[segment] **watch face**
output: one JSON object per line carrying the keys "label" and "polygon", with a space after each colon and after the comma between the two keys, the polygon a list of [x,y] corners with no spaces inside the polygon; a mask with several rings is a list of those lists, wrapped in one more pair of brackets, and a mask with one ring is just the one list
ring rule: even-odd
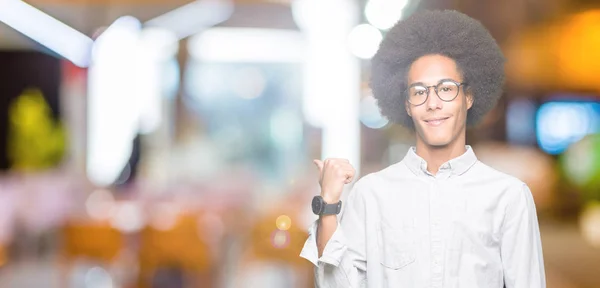
{"label": "watch face", "polygon": [[323,202],[320,196],[315,196],[312,201],[312,209],[314,214],[320,215],[323,207]]}

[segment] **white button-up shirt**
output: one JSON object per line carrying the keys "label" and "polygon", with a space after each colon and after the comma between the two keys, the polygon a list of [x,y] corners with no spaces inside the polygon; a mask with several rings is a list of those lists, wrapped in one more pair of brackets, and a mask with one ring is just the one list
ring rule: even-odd
{"label": "white button-up shirt", "polygon": [[316,238],[318,221],[312,225],[301,255],[316,266],[316,287],[387,287],[506,288],[535,288],[546,287],[544,266],[539,228],[534,201],[528,186],[518,179],[495,170],[478,161],[471,147],[467,146],[467,153],[442,165],[434,176],[427,171],[427,163],[415,153],[414,147],[410,149],[403,160],[380,171],[364,176],[354,184],[339,218],[339,224],[319,259]]}

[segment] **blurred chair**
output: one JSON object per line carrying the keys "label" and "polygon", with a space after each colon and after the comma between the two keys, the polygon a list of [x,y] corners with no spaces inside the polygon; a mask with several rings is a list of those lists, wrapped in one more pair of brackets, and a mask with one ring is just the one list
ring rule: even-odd
{"label": "blurred chair", "polygon": [[125,237],[120,231],[112,227],[109,222],[89,221],[84,222],[69,222],[63,227],[62,231],[63,245],[61,253],[61,279],[63,287],[67,287],[68,278],[75,262],[79,260],[85,260],[94,262],[104,266],[108,267],[115,263],[125,247]]}
{"label": "blurred chair", "polygon": [[210,247],[200,236],[202,227],[198,224],[198,215],[192,214],[179,214],[173,226],[166,229],[158,229],[149,225],[142,230],[140,237],[140,248],[139,253],[140,271],[138,283],[139,287],[157,287],[179,287],[185,283],[185,287],[214,287],[215,275],[215,266],[212,257]]}
{"label": "blurred chair", "polygon": [[99,262],[110,263],[117,257],[124,247],[124,235],[118,230],[112,227],[109,223],[103,222],[88,222],[84,223],[68,223],[63,230],[63,240],[64,244],[63,255],[68,261],[77,258],[90,258]]}

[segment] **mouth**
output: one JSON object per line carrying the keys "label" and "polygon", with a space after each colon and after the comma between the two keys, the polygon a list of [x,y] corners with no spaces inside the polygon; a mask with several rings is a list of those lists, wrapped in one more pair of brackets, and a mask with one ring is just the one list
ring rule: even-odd
{"label": "mouth", "polygon": [[431,118],[424,120],[425,123],[430,126],[438,126],[442,124],[448,119],[451,117],[437,117],[435,118]]}

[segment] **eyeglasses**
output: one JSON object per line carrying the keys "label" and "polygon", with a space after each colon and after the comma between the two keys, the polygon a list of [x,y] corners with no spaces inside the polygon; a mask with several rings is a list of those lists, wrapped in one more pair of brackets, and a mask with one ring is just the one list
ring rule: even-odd
{"label": "eyeglasses", "polygon": [[411,105],[418,106],[424,104],[427,100],[429,96],[430,88],[434,88],[436,94],[442,101],[449,102],[453,101],[457,97],[459,93],[460,86],[466,86],[466,83],[459,83],[455,81],[451,80],[443,80],[436,85],[428,86],[417,84],[419,85],[414,85],[405,90],[406,98]]}

